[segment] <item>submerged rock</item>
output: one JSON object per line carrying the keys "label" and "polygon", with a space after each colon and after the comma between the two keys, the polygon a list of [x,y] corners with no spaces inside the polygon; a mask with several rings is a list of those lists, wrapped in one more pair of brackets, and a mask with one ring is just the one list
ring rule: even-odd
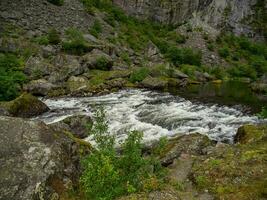
{"label": "submerged rock", "polygon": [[44,200],[53,199],[53,197],[60,197],[61,193],[65,191],[69,185],[76,183],[80,171],[78,151],[77,145],[67,136],[50,128],[42,122],[25,120],[18,118],[0,117],[0,156],[0,172],[1,176],[0,185],[0,199],[25,200]]}
{"label": "submerged rock", "polygon": [[48,111],[49,109],[44,103],[37,98],[33,96],[30,94],[24,93],[19,97],[12,101],[4,103],[3,102],[0,106],[1,107],[8,113],[8,115],[15,117],[21,117],[28,118],[37,116],[43,113]]}

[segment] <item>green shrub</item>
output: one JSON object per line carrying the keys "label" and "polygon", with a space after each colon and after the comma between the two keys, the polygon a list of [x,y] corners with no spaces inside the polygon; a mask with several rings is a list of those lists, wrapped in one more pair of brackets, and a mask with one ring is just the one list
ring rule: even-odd
{"label": "green shrub", "polygon": [[64,0],[46,0],[49,2],[53,4],[58,6],[62,6],[64,4]]}
{"label": "green shrub", "polygon": [[267,73],[267,60],[264,60],[266,59],[262,56],[252,56],[251,55],[249,64],[256,70],[259,77],[264,74]]}
{"label": "green shrub", "polygon": [[71,28],[67,30],[66,31],[67,40],[62,43],[62,49],[68,53],[80,55],[89,51],[93,49],[89,45],[84,38],[82,33],[76,29],[72,28]]}
{"label": "green shrub", "polygon": [[134,83],[143,81],[148,75],[149,75],[150,71],[148,68],[144,67],[137,69],[131,74],[130,79],[129,77],[130,82]]}
{"label": "green shrub", "polygon": [[168,51],[166,55],[172,62],[174,65],[178,66],[181,64],[186,64],[200,66],[201,64],[202,55],[200,51],[193,51],[192,49],[188,48],[183,48],[171,47]]}
{"label": "green shrub", "polygon": [[[97,150],[94,151],[82,160],[83,173],[80,180],[83,188],[88,199],[105,199],[112,200],[122,195],[126,195],[135,192],[143,191],[147,189],[147,184],[153,176],[157,181],[157,175],[150,168],[154,166],[154,162],[151,162],[152,159],[144,158],[142,155],[142,145],[141,143],[143,134],[136,131],[129,133],[128,137],[122,145],[122,150],[120,155],[117,154],[115,148],[115,138],[108,131],[108,126],[105,117],[105,113],[103,109],[101,109],[96,112],[94,119],[95,121],[90,131],[97,146]],[[149,189],[153,189],[153,187],[149,187]]]}
{"label": "green shrub", "polygon": [[186,36],[179,34],[176,36],[176,41],[178,44],[182,44],[186,43]]}
{"label": "green shrub", "polygon": [[248,77],[254,80],[257,78],[257,73],[255,69],[249,65],[243,64],[238,64],[234,66],[232,66],[232,67],[228,69],[228,72],[231,76],[236,77]]}
{"label": "green shrub", "polygon": [[216,46],[212,43],[211,43],[207,44],[207,46],[208,50],[213,51],[214,51],[215,47]]}
{"label": "green shrub", "polygon": [[96,63],[95,68],[101,70],[109,70],[110,68],[110,61],[106,58],[102,56],[103,57],[98,58],[96,61]]}
{"label": "green shrub", "polygon": [[41,45],[48,45],[49,44],[49,40],[47,36],[45,35],[41,36],[40,36],[33,39],[33,41]]}
{"label": "green shrub", "polygon": [[3,55],[5,54],[0,54],[0,101],[6,101],[11,100],[17,97],[19,94],[21,86],[26,80],[25,76],[22,72],[22,65],[21,61],[15,56],[10,54]]}
{"label": "green shrub", "polygon": [[189,77],[194,78],[195,76],[195,71],[199,71],[197,67],[192,65],[187,65],[185,64],[181,66],[180,70],[184,73],[188,75]]}
{"label": "green shrub", "polygon": [[263,107],[261,111],[258,116],[261,118],[267,118],[267,107]]}
{"label": "green shrub", "polygon": [[218,50],[219,55],[224,58],[226,58],[230,55],[230,51],[229,48],[225,47],[221,48]]}
{"label": "green shrub", "polygon": [[94,24],[93,25],[90,30],[90,33],[97,38],[98,38],[100,33],[102,33],[102,26],[98,20],[95,20]]}
{"label": "green shrub", "polygon": [[50,29],[52,30],[49,30],[47,37],[47,38],[49,42],[49,44],[53,44],[55,45],[60,43],[61,41],[59,32],[55,29]]}

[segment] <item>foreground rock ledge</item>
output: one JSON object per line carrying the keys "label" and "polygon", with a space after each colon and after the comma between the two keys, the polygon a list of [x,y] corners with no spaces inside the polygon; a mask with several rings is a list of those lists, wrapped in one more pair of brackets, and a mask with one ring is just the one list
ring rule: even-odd
{"label": "foreground rock ledge", "polygon": [[9,199],[15,200],[46,199],[44,200],[56,199],[67,187],[69,185],[75,184],[78,179],[80,171],[78,150],[79,148],[77,144],[65,134],[56,132],[51,128],[41,122],[26,120],[23,119],[0,116],[0,199],[5,200]]}

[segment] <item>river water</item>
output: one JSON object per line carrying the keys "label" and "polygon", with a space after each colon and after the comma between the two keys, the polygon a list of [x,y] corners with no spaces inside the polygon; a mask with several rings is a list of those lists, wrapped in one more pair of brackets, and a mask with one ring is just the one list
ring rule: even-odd
{"label": "river water", "polygon": [[243,105],[228,106],[212,102],[190,101],[180,95],[164,92],[166,93],[136,89],[129,89],[106,95],[94,97],[74,98],[44,99],[42,100],[50,107],[51,111],[40,116],[38,118],[49,124],[59,121],[69,116],[77,114],[82,114],[93,115],[96,107],[101,105],[105,108],[109,125],[109,130],[111,134],[115,134],[118,142],[124,140],[130,130],[138,130],[144,132],[144,140],[149,141],[156,140],[163,136],[172,137],[178,134],[200,133],[206,135],[210,138],[218,141],[227,142],[232,142],[233,138],[239,126],[247,123],[254,124],[265,122],[254,115],[247,113],[247,107]]}

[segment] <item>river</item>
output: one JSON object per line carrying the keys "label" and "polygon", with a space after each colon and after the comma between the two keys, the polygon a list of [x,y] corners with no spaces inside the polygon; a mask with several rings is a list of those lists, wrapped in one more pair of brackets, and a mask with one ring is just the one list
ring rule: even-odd
{"label": "river", "polygon": [[[42,99],[50,107],[51,111],[38,117],[46,123],[53,123],[75,114],[81,114],[92,115],[96,107],[100,105],[104,107],[106,111],[109,124],[109,130],[111,134],[115,134],[118,142],[123,141],[130,130],[138,130],[144,132],[144,141],[156,140],[163,136],[172,137],[181,134],[199,133],[207,135],[211,139],[223,142],[232,142],[237,129],[242,125],[247,124],[267,123],[252,113],[266,101],[255,97],[251,98],[256,106],[252,106],[252,101],[240,96],[240,92],[248,96],[248,93],[239,89],[228,97],[218,90],[219,96],[224,95],[220,101],[216,101],[220,99],[212,89],[206,90],[199,88],[193,92],[189,88],[184,91],[180,90],[175,92],[171,90],[168,92],[160,92],[138,89],[129,89],[101,96],[77,98]],[[239,96],[234,102],[235,95]],[[225,99],[231,99],[227,102]]]}

